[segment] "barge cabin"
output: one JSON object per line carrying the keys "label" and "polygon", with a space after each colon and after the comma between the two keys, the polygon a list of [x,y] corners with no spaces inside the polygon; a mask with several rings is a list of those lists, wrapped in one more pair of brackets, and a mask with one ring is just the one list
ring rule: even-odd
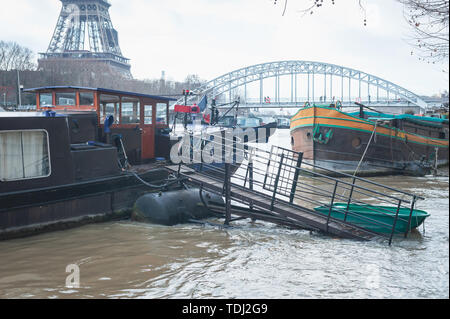
{"label": "barge cabin", "polygon": [[[168,158],[169,152],[169,143],[168,139],[169,125],[169,102],[176,100],[167,97],[129,92],[100,88],[90,88],[70,86],[56,86],[52,87],[44,87],[24,90],[24,92],[36,93],[36,101],[37,111],[44,111],[49,110],[58,112],[96,112],[98,126],[98,138],[106,143],[108,136],[105,132],[105,123],[110,129],[111,136],[120,135],[122,139],[130,164],[141,164],[160,157]],[[77,129],[77,123],[72,121],[73,129]],[[112,115],[112,122],[107,123],[107,119],[111,120]]]}
{"label": "barge cabin", "polygon": [[[159,96],[97,88],[62,86],[56,87],[44,87],[24,90],[36,94],[37,112],[0,112],[0,239],[12,238],[85,223],[91,221],[102,221],[127,216],[139,195],[153,190],[144,183],[163,184],[168,180],[168,172],[159,158],[168,158],[170,153],[170,141],[168,121],[168,109],[171,98]],[[133,167],[127,170],[124,164],[124,157]]]}

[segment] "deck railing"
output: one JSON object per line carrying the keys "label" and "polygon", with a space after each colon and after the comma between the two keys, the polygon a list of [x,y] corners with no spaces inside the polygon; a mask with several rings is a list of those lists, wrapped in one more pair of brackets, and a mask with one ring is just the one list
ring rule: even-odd
{"label": "deck railing", "polygon": [[[193,154],[199,150],[203,151],[207,144],[220,143],[223,154],[233,154],[231,163],[208,163],[202,162],[192,167],[199,173],[208,175],[209,179],[224,182],[223,194],[226,199],[227,214],[225,224],[229,223],[231,217],[229,211],[231,203],[231,186],[256,192],[270,198],[272,210],[278,202],[290,205],[294,208],[307,208],[309,213],[324,216],[315,209],[319,206],[322,210],[327,209],[326,221],[327,229],[330,222],[346,224],[368,230],[365,226],[357,226],[352,220],[377,229],[376,234],[388,238],[390,245],[396,234],[401,234],[406,237],[410,231],[413,212],[417,201],[422,197],[360,177],[334,171],[313,164],[303,158],[303,154],[278,146],[272,146],[270,150],[246,144],[244,148],[236,146],[240,143],[235,139],[231,141],[222,140],[218,142],[206,138],[201,140],[200,148],[191,148],[190,158],[193,159]],[[383,217],[384,221],[365,216],[358,212],[354,207],[363,207],[367,212]],[[396,228],[399,222],[406,223],[406,232],[400,232]],[[244,156],[243,162],[237,162],[238,154],[243,148]],[[400,217],[400,210],[409,210],[409,217]],[[332,216],[340,215],[341,219]],[[234,168],[235,173],[231,175]]]}

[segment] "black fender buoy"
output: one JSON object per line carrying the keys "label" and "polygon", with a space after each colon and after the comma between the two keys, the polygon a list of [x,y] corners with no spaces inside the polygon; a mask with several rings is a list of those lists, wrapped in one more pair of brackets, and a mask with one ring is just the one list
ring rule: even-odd
{"label": "black fender buoy", "polygon": [[208,218],[215,215],[204,204],[215,203],[224,204],[223,197],[204,191],[200,193],[200,189],[189,189],[187,190],[181,190],[156,193],[149,193],[142,196],[135,203],[131,217],[135,221],[170,226],[189,222],[189,220],[198,220]]}

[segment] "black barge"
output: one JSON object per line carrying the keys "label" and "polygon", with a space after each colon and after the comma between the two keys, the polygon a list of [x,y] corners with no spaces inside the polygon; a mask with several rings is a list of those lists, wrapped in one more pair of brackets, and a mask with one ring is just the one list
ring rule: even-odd
{"label": "black barge", "polygon": [[[155,186],[167,184],[169,173],[164,167],[170,151],[170,138],[168,134],[168,105],[171,98],[96,88],[70,87],[43,87],[24,91],[36,93],[37,112],[0,112],[0,239],[15,238],[51,230],[58,230],[93,222],[127,218],[137,198],[146,192],[160,190]],[[128,164],[133,164],[133,171],[129,170]]]}

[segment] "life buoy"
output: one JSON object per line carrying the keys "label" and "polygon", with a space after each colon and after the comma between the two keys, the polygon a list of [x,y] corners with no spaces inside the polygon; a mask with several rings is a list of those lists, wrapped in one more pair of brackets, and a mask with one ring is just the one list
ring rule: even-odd
{"label": "life buoy", "polygon": [[339,99],[337,102],[336,100],[336,108],[337,110],[341,110],[342,108],[342,103]]}
{"label": "life buoy", "polygon": [[309,102],[305,102],[304,107],[307,108],[305,107],[310,107],[310,103]]}

